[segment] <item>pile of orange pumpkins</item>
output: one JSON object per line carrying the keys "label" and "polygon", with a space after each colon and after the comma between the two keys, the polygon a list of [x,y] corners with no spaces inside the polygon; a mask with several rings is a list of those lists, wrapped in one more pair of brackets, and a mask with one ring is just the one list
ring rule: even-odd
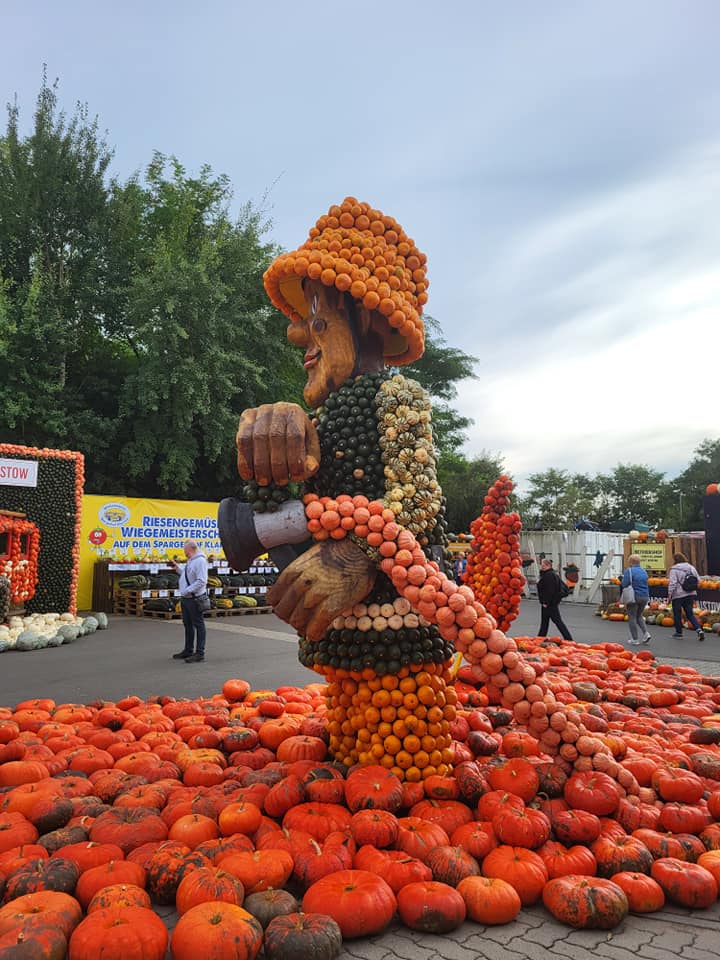
{"label": "pile of orange pumpkins", "polygon": [[517,617],[525,581],[519,551],[521,523],[518,513],[508,511],[514,482],[503,474],[488,490],[480,516],[471,524],[472,542],[464,580],[471,588],[477,599],[496,620],[498,629],[504,632]]}
{"label": "pile of orange pumpkins", "polygon": [[[384,765],[348,767],[327,761],[325,685],[252,691],[244,680],[228,680],[216,696],[182,701],[163,696],[78,705],[39,699],[0,709],[0,957],[8,959],[147,960],[198,958],[279,958],[335,958],[344,939],[381,933],[394,917],[415,931],[446,934],[467,920],[486,925],[511,922],[523,907],[541,902],[555,918],[575,928],[618,926],[628,914],[658,911],[666,901],[701,910],[717,902],[720,868],[720,679],[657,663],[647,649],[634,654],[615,644],[584,645],[530,637],[515,640],[526,661],[547,681],[570,721],[611,748],[604,771],[580,750],[574,762],[543,754],[540,742],[463,666],[456,681],[459,709],[452,726],[453,775],[403,783]],[[153,906],[174,906],[179,916],[171,937]]]}

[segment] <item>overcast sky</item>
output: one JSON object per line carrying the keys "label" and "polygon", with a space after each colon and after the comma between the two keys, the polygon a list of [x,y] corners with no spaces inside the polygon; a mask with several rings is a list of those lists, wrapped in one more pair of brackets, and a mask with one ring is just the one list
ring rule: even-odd
{"label": "overcast sky", "polygon": [[46,62],[50,79],[59,78],[63,106],[86,100],[115,148],[113,171],[122,178],[144,167],[154,150],[175,154],[191,172],[204,163],[231,177],[237,202],[260,201],[268,191],[273,240],[288,247],[301,243],[317,216],[349,193],[396,217],[429,257],[429,312],[441,322],[448,341],[479,357],[477,381],[460,384],[458,407],[475,420],[466,452],[498,451],[518,480],[550,467],[595,472],[622,462],[645,463],[674,475],[683,469],[699,440],[720,435],[716,362],[720,353],[720,5],[714,0],[460,2],[367,0],[358,3],[129,0],[116,4],[82,0],[5,0],[0,6],[0,89],[6,101],[16,96],[27,125]]}

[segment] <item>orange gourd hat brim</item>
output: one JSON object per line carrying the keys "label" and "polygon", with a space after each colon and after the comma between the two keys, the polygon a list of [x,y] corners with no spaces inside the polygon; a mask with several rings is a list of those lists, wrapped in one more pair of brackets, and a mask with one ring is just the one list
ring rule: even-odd
{"label": "orange gourd hat brim", "polygon": [[360,304],[376,313],[383,337],[385,362],[390,365],[402,365],[415,362],[424,352],[424,327],[421,317],[427,294],[426,258],[394,219],[352,198],[346,198],[341,205],[332,206],[326,215],[320,217],[304,244],[295,251],[277,256],[264,275],[264,285],[271,302],[293,322],[302,322],[308,313],[301,282],[307,277],[349,293]]}

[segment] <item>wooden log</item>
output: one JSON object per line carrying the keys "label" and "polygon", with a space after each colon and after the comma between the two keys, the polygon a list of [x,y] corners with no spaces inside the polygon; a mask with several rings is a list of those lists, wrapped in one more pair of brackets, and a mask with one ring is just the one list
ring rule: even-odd
{"label": "wooden log", "polygon": [[614,552],[611,548],[607,553],[600,566],[588,592],[587,602],[592,603],[596,594],[602,583],[604,577],[611,564],[614,557]]}

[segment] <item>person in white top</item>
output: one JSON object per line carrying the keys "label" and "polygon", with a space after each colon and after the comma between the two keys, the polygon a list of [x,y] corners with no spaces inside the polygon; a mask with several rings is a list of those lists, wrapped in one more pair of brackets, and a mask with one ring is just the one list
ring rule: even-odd
{"label": "person in white top", "polygon": [[674,623],[673,639],[682,639],[683,635],[682,617],[683,613],[697,634],[699,640],[704,641],[704,631],[694,614],[693,607],[696,599],[699,580],[699,575],[695,567],[688,562],[687,557],[682,553],[678,552],[673,555],[674,563],[669,572],[668,596],[671,601]]}
{"label": "person in white top", "polygon": [[187,663],[195,663],[204,661],[206,638],[206,631],[203,610],[200,604],[200,598],[204,597],[207,590],[208,568],[207,560],[195,541],[187,540],[183,548],[187,561],[183,566],[173,562],[173,567],[179,575],[179,588],[181,599],[182,618],[185,630],[185,646],[182,651],[173,655],[173,659],[183,660]]}

